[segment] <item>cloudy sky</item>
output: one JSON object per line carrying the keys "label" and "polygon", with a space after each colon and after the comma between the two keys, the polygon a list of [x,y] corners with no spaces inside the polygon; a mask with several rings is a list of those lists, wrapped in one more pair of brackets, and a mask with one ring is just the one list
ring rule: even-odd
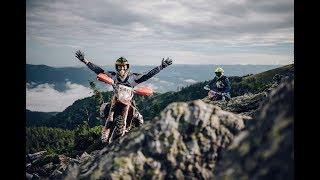
{"label": "cloudy sky", "polygon": [[111,65],[118,56],[125,56],[133,64],[142,65],[147,64],[152,65],[159,64],[162,57],[171,57],[175,64],[287,64],[293,62],[294,24],[294,5],[293,0],[206,0],[120,0],[116,1],[100,0],[81,1],[77,0],[27,0],[26,28],[27,64],[43,64],[53,66],[80,66],[81,64],[74,59],[74,52],[78,49],[83,50],[88,58],[99,65]]}

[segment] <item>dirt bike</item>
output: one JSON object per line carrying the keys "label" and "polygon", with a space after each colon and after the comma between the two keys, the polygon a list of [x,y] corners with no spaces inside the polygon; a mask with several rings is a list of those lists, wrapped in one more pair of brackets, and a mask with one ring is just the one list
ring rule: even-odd
{"label": "dirt bike", "polygon": [[225,100],[225,98],[223,94],[224,93],[217,92],[210,89],[208,85],[204,86],[204,89],[210,92],[208,92],[208,97],[211,101],[224,100]]}
{"label": "dirt bike", "polygon": [[135,106],[132,103],[133,98],[134,94],[137,94],[145,96],[149,96],[153,94],[153,90],[151,88],[147,87],[133,88],[119,84],[114,83],[113,79],[112,79],[105,74],[101,73],[97,75],[97,79],[108,84],[113,86],[114,94],[111,103],[110,107],[114,107],[112,111],[110,111],[112,118],[112,122],[109,127],[110,133],[107,142],[110,143],[129,132],[132,126],[134,115],[137,110]]}

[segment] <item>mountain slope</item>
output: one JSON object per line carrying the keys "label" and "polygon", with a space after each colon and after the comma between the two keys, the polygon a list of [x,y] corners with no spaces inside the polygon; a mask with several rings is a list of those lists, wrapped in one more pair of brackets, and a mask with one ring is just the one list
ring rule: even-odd
{"label": "mountain slope", "polygon": [[41,126],[45,126],[47,122],[47,120],[56,115],[59,112],[41,112],[31,111],[26,109],[26,126],[28,127]]}

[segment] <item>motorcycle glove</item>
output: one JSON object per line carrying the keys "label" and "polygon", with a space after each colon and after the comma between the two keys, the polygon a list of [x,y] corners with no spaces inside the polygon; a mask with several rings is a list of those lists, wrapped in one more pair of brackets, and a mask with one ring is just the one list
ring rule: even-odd
{"label": "motorcycle glove", "polygon": [[79,50],[77,52],[76,50],[75,57],[78,58],[81,62],[85,62],[84,55],[84,53]]}
{"label": "motorcycle glove", "polygon": [[169,58],[165,59],[163,57],[161,65],[161,69],[163,69],[172,64],[172,59]]}

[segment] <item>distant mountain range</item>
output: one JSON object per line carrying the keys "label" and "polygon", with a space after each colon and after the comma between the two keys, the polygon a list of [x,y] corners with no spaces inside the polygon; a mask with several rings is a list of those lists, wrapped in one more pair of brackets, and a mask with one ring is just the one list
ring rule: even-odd
{"label": "distant mountain range", "polygon": [[[172,65],[155,76],[155,77],[144,83],[154,88],[158,92],[176,91],[181,89],[181,88],[195,83],[212,79],[214,74],[213,72],[215,68],[219,66],[223,67],[227,76],[243,76],[249,74],[254,74],[280,67],[280,65]],[[40,84],[48,83],[53,84],[55,89],[61,91],[66,90],[66,82],[68,81],[88,87],[89,85],[89,81],[96,80],[95,74],[85,66],[81,67],[52,67],[44,65],[36,65],[26,64],[26,81],[28,84],[28,88],[32,88]],[[153,68],[155,66],[136,66],[132,65],[131,71],[141,73],[145,72]],[[104,83],[97,83],[97,87],[102,90],[106,89]],[[114,66],[103,66],[102,68],[106,70],[114,70]]]}

